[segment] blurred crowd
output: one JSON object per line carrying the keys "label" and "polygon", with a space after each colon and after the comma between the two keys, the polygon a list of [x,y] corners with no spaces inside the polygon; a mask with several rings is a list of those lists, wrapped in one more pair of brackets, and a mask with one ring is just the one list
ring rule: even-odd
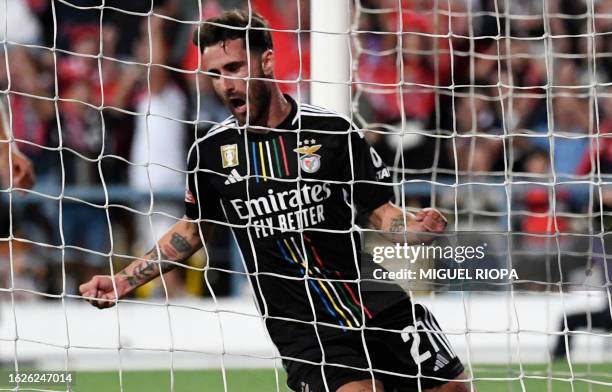
{"label": "blurred crowd", "polygon": [[[509,196],[513,229],[529,233],[544,233],[592,224],[571,217],[597,216],[612,205],[612,191],[591,185],[612,172],[612,142],[605,135],[612,130],[612,0],[514,0],[508,3],[490,0],[403,0],[400,13],[397,0],[357,0],[353,3],[354,117],[389,165],[397,168],[396,175],[429,180],[450,177],[452,182],[493,184],[498,186],[458,186],[458,212],[487,218],[503,216]],[[15,236],[54,246],[50,248],[24,242],[12,249],[19,286],[49,293],[62,292],[59,260],[63,260],[75,282],[94,273],[108,273],[111,242],[116,254],[139,254],[153,245],[154,239],[183,212],[181,199],[154,197],[158,192],[183,189],[186,152],[192,141],[229,115],[212,92],[209,80],[195,72],[199,67],[199,53],[190,41],[199,15],[205,20],[227,8],[246,6],[243,0],[105,0],[70,0],[53,3],[47,0],[7,1],[7,18],[0,16],[0,39],[7,39],[0,49],[0,99],[10,110],[11,130],[20,148],[34,163],[39,193],[13,205],[10,220],[6,198],[0,201],[0,237]],[[277,65],[276,76],[285,91],[307,103],[309,70],[309,1],[251,0],[249,4],[270,21],[273,31]],[[115,185],[128,186],[141,196],[104,208],[104,195],[88,204],[70,198],[68,190]],[[446,192],[414,192],[405,188],[410,203],[454,208],[455,198]],[[169,277],[171,294],[183,292],[186,276]],[[4,262],[0,265],[0,286],[5,287],[10,270]],[[0,257],[7,258],[9,250],[5,240],[0,248]],[[508,194],[507,182],[517,182]]]}

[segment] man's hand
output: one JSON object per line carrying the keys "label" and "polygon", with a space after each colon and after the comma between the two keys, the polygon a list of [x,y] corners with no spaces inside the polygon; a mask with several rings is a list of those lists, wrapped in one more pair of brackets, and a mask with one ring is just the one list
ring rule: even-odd
{"label": "man's hand", "polygon": [[[158,244],[142,257],[135,260],[113,277],[109,276],[97,275],[79,287],[80,293],[93,305],[101,309],[112,307],[119,299],[123,298],[132,291],[153,279],[174,268],[177,264],[185,261],[202,247],[199,232],[199,225],[186,217],[174,225],[170,230],[163,235]],[[115,286],[113,288],[113,278]]]}
{"label": "man's hand", "polygon": [[383,231],[382,235],[390,241],[397,243],[405,243],[412,245],[423,243],[429,243],[435,239],[435,236],[427,233],[439,234],[443,232],[447,226],[447,221],[443,215],[437,210],[433,208],[425,208],[421,210],[415,215],[404,211],[391,203],[386,203],[375,210],[370,214],[369,219],[370,227]]}
{"label": "man's hand", "polygon": [[11,161],[9,166],[8,147],[4,150],[6,153],[0,155],[1,160],[0,162],[0,166],[3,182],[5,185],[9,185],[11,172],[12,170],[12,175],[13,187],[26,189],[30,189],[34,185],[35,179],[32,162],[27,157],[14,147],[11,150]]}
{"label": "man's hand", "polygon": [[445,229],[447,224],[446,218],[437,210],[433,208],[423,208],[415,215],[414,219],[409,226],[409,230],[417,232],[442,233]]}
{"label": "man's hand", "polygon": [[130,290],[123,279],[115,279],[115,282],[117,293],[115,293],[111,276],[97,275],[87,282],[79,286],[79,290],[82,296],[90,302],[94,306],[101,309],[108,308],[114,306],[117,300],[126,296]]}

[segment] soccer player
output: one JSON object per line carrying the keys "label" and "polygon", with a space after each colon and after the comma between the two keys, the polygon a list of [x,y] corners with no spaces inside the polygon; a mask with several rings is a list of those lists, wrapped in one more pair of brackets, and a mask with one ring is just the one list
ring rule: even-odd
{"label": "soccer player", "polygon": [[194,40],[203,50],[203,62],[217,94],[233,115],[193,144],[190,150],[186,197],[186,219],[177,223],[164,235],[153,250],[112,277],[96,276],[80,286],[80,291],[93,305],[102,308],[111,306],[134,289],[182,262],[202,246],[199,223],[205,220],[230,225],[242,254],[256,300],[270,336],[282,356],[290,389],[303,392],[337,391],[342,392],[373,391],[468,391],[463,367],[431,313],[421,305],[413,304],[407,294],[400,289],[383,291],[363,290],[358,282],[360,265],[368,262],[360,256],[361,241],[353,226],[358,222],[388,233],[393,240],[404,242],[407,235],[417,232],[440,233],[445,229],[446,219],[435,209],[425,209],[413,216],[392,205],[392,186],[382,183],[389,178],[389,173],[379,156],[350,121],[323,108],[299,103],[283,94],[274,79],[275,54],[267,23],[257,15],[234,10],[208,21]]}
{"label": "soccer player", "polygon": [[4,183],[9,184],[11,173],[12,171],[12,186],[18,188],[29,189],[34,185],[35,178],[31,161],[24,155],[20,152],[15,143],[11,147],[8,142],[8,134],[5,128],[6,124],[6,114],[1,101],[0,104],[0,175]]}

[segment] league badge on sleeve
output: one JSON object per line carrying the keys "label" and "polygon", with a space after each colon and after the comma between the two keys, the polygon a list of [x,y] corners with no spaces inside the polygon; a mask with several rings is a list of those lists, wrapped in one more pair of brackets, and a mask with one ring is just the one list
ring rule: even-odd
{"label": "league badge on sleeve", "polygon": [[220,148],[222,160],[222,167],[225,168],[234,167],[239,165],[238,156],[238,151],[237,144],[232,144],[230,145],[224,145]]}
{"label": "league badge on sleeve", "polygon": [[299,154],[300,154],[300,166],[303,171],[311,174],[316,172],[320,169],[321,165],[321,156],[315,153],[322,147],[320,144],[314,144],[317,142],[313,139],[307,140],[298,142],[298,144],[302,146],[293,150]]}

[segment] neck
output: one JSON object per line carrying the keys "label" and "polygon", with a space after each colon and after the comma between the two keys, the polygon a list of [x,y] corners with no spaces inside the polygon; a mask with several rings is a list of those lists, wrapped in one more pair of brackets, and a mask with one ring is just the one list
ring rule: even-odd
{"label": "neck", "polygon": [[[267,128],[275,128],[282,123],[291,111],[291,105],[287,99],[284,96],[277,85],[274,85],[271,90],[270,101],[267,114],[267,119],[264,126]],[[269,129],[257,129],[249,128],[249,131],[254,133],[265,134],[269,132]]]}

